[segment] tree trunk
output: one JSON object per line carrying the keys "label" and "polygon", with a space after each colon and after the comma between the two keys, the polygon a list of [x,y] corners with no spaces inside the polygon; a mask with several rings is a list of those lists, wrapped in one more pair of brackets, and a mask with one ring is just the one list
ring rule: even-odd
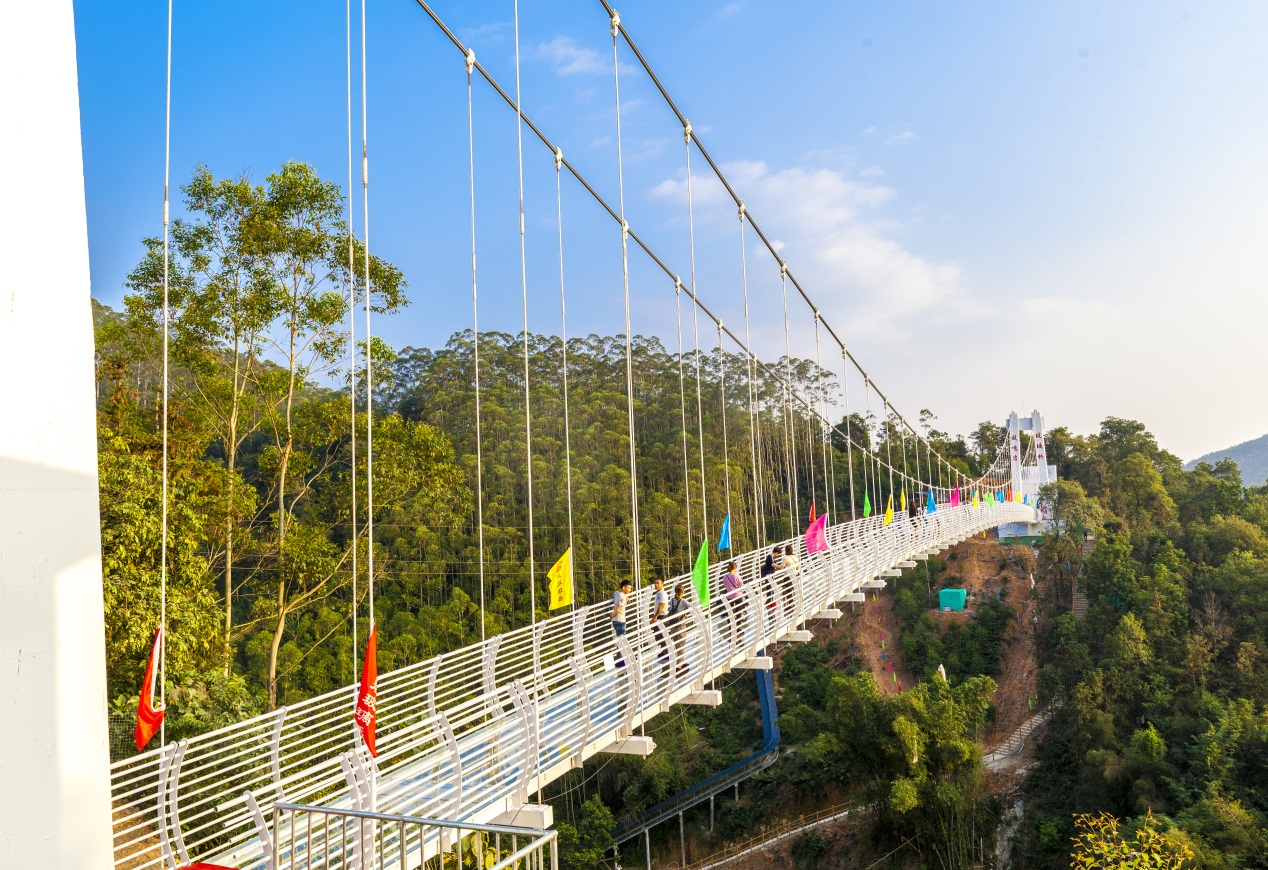
{"label": "tree trunk", "polygon": [[287,613],[285,601],[285,580],[278,580],[277,619],[270,648],[268,664],[268,708],[270,712],[277,708],[277,668],[278,656]]}

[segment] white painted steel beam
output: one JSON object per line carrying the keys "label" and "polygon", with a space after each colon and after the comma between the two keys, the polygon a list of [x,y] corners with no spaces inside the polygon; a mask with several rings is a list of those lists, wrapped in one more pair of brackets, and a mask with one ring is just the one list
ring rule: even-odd
{"label": "white painted steel beam", "polygon": [[[108,867],[113,861],[94,383],[94,351],[73,10],[71,0],[48,0],[6,6],[4,50],[0,52],[0,115],[5,119],[9,164],[4,193],[8,214],[0,240],[5,269],[0,321],[0,533],[0,784],[0,867],[57,869]],[[155,763],[145,809],[157,813],[159,786]],[[152,231],[159,232],[159,201],[154,199]]]}
{"label": "white painted steel beam", "polygon": [[679,700],[679,703],[691,705],[714,707],[720,706],[722,702],[722,692],[719,690],[702,690],[702,691],[690,694]]}

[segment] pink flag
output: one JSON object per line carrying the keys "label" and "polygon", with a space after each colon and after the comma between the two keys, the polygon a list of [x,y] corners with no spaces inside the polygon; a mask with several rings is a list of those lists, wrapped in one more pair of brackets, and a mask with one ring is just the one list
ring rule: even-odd
{"label": "pink flag", "polygon": [[808,555],[829,549],[825,530],[827,518],[827,513],[821,515],[809,525],[805,534],[805,544]]}
{"label": "pink flag", "polygon": [[958,487],[952,491],[950,498],[950,502],[953,507],[960,505],[960,491]]}

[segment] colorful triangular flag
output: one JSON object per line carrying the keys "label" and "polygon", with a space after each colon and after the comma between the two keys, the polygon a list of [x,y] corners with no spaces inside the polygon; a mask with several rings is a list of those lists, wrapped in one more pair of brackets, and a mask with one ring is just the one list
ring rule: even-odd
{"label": "colorful triangular flag", "polygon": [[805,534],[805,546],[808,554],[824,551],[830,548],[826,539],[826,530],[827,513],[820,516],[809,525]]}
{"label": "colorful triangular flag", "polygon": [[812,501],[810,507],[808,522],[813,523],[816,518],[816,507],[815,502],[812,498]]}
{"label": "colorful triangular flag", "polygon": [[980,506],[979,496],[977,491],[975,490],[973,494],[972,500],[972,504],[975,508]]}
{"label": "colorful triangular flag", "polygon": [[932,514],[936,512],[936,501],[932,489],[927,491],[927,495],[926,514]]}
{"label": "colorful triangular flag", "polygon": [[710,601],[708,577],[708,543],[707,539],[703,541],[692,571],[692,583],[697,595],[697,600],[701,606],[708,606]]}
{"label": "colorful triangular flag", "polygon": [[727,550],[731,550],[730,516],[728,512],[724,518],[719,537],[717,547],[718,551]]}
{"label": "colorful triangular flag", "polygon": [[872,505],[869,497],[867,493],[865,493],[863,512],[864,518],[870,517],[872,513]]}
{"label": "colorful triangular flag", "polygon": [[894,514],[892,492],[888,499],[883,525],[889,525],[893,520]]}
{"label": "colorful triangular flag", "polygon": [[156,704],[156,670],[162,644],[163,630],[160,626],[155,633],[138,700],[137,719],[135,730],[135,740],[138,751],[142,751],[148,743],[158,731],[165,715],[165,706]]}
{"label": "colorful triangular flag", "polygon": [[905,495],[905,489],[900,492],[900,508],[903,513],[907,513],[907,505]]}
{"label": "colorful triangular flag", "polygon": [[573,601],[573,587],[571,553],[570,546],[548,572],[550,597],[549,610],[571,605]]}
{"label": "colorful triangular flag", "polygon": [[355,723],[361,734],[366,747],[372,756],[377,757],[375,738],[377,695],[377,680],[376,637],[377,627],[372,625],[367,643],[354,717]]}

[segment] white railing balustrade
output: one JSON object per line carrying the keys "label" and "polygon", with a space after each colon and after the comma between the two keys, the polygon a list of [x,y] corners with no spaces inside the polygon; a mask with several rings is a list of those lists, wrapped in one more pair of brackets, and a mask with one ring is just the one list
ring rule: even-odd
{"label": "white railing balustrade", "polygon": [[559,870],[557,835],[555,831],[506,826],[468,824],[460,822],[279,802],[274,805],[271,829],[274,833],[268,858],[268,870],[415,870],[419,868],[442,870]]}

